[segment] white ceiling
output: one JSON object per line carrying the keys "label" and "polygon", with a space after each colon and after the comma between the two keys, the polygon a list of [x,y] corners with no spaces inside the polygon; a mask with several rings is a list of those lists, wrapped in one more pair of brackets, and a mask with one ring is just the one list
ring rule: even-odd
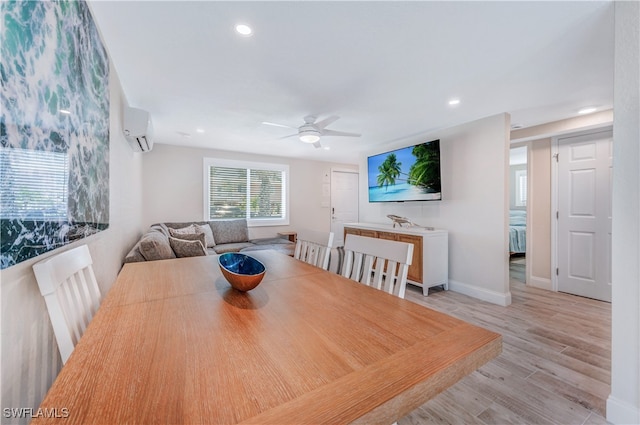
{"label": "white ceiling", "polygon": [[[596,1],[576,2],[420,2],[336,2],[314,1],[279,2],[157,1],[92,1],[90,5],[130,105],[150,111],[155,128],[154,142],[342,162],[357,162],[360,154],[374,152],[402,139],[503,112],[510,112],[512,123],[525,127],[575,116],[586,105],[608,110],[613,104],[613,3]],[[278,140],[296,130],[263,125],[263,120],[298,128],[309,113],[321,119],[334,114],[342,117],[328,128],[362,134],[361,138],[323,137],[322,144],[331,150],[317,149],[294,138]],[[237,35],[233,29],[237,23],[248,23],[255,32],[250,38]],[[462,101],[456,108],[447,104],[454,96]]]}

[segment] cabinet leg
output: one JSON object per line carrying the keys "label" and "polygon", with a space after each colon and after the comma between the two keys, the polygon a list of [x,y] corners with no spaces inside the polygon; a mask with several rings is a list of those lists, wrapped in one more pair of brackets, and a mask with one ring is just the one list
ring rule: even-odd
{"label": "cabinet leg", "polygon": [[429,288],[425,286],[422,287],[423,295],[425,297],[429,296],[428,295]]}

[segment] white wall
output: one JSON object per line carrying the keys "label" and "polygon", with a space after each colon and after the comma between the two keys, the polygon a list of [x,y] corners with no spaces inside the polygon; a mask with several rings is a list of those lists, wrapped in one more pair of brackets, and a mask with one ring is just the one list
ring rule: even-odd
{"label": "white wall", "polygon": [[[388,150],[440,138],[441,156],[442,190],[443,201],[432,202],[382,203],[369,203],[367,196],[367,179],[361,179],[360,192],[360,222],[389,223],[386,214],[394,214],[407,217],[416,224],[449,230],[449,285],[450,289],[501,305],[509,305],[511,301],[508,276],[508,226],[509,136],[510,118],[507,113],[494,116],[406,140],[396,146],[387,146]],[[366,156],[381,152],[376,151],[363,154],[360,166],[362,170],[366,170]]]}
{"label": "white wall", "polygon": [[[133,153],[123,136],[121,130],[122,105],[125,101],[116,72],[111,65],[110,84],[111,107],[110,146],[110,223],[108,229],[81,241],[21,263],[0,272],[1,323],[1,350],[2,408],[37,408],[61,368],[61,361],[44,301],[40,294],[32,270],[34,263],[47,257],[84,243],[88,244],[94,261],[94,270],[103,294],[111,287],[121,267],[124,256],[140,235],[141,225],[141,155]],[[2,423],[27,423],[28,419],[6,419],[3,414]]]}
{"label": "white wall", "polygon": [[152,151],[144,154],[143,163],[144,196],[143,209],[143,224],[147,226],[158,222],[203,221],[203,158],[219,158],[239,160],[288,164],[290,168],[290,226],[250,227],[249,238],[270,237],[281,231],[308,228],[323,231],[330,231],[330,211],[328,206],[322,206],[323,194],[322,189],[324,173],[330,173],[331,167],[339,167],[357,170],[357,166],[272,156],[257,155],[210,149],[193,148],[156,144]]}
{"label": "white wall", "polygon": [[614,116],[613,173],[612,267],[612,352],[611,393],[607,401],[607,421],[617,424],[640,424],[640,170],[640,2],[615,2],[615,37]]}

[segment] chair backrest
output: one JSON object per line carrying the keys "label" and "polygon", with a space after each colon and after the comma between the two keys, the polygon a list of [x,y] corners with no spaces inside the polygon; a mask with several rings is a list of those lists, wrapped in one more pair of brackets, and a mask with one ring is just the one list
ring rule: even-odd
{"label": "chair backrest", "polygon": [[100,305],[101,295],[92,267],[92,259],[87,245],[83,245],[48,258],[33,265],[33,269],[41,292],[45,300],[56,338],[63,364],[65,363]]}
{"label": "chair backrest", "polygon": [[344,247],[345,253],[342,276],[376,288],[404,299],[408,270],[412,260],[414,244],[402,242],[360,236],[347,233]]}
{"label": "chair backrest", "polygon": [[329,261],[333,244],[334,232],[321,232],[307,229],[298,231],[296,246],[294,253],[294,258],[324,269],[328,270]]}

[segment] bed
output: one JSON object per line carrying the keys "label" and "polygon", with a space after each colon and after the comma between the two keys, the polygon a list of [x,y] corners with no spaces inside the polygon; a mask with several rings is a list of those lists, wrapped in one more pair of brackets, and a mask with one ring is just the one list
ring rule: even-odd
{"label": "bed", "polygon": [[509,246],[510,254],[518,254],[525,253],[526,249],[526,210],[510,210],[509,227]]}

